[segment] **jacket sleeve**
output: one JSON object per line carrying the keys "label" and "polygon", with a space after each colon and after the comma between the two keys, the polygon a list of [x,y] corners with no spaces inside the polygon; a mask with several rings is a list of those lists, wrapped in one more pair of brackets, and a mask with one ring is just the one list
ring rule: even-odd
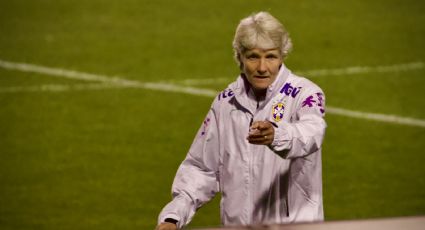
{"label": "jacket sleeve", "polygon": [[303,94],[296,107],[295,115],[293,121],[289,122],[281,122],[277,128],[275,128],[275,134],[273,143],[270,146],[274,152],[286,159],[290,159],[294,158],[303,157],[318,151],[321,147],[325,132],[326,124],[324,120],[325,109],[325,97],[323,91],[315,87],[315,89]]}
{"label": "jacket sleeve", "polygon": [[214,197],[219,188],[218,177],[218,162],[219,157],[218,148],[219,150],[217,123],[213,109],[211,109],[205,119],[185,159],[181,164],[176,174],[172,187],[172,192],[173,200],[164,207],[158,218],[158,223],[164,222],[165,218],[172,218],[178,221],[177,225],[179,229],[183,227],[189,223],[194,215],[197,209]]}

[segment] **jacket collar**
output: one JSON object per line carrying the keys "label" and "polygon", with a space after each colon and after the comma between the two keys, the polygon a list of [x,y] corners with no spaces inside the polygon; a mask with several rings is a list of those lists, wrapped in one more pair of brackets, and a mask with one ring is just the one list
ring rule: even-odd
{"label": "jacket collar", "polygon": [[[242,73],[234,83],[231,88],[235,95],[235,98],[238,103],[253,114],[254,114],[257,109],[257,100],[256,100],[252,89],[249,83],[243,75]],[[286,68],[285,64],[282,64],[279,71],[277,76],[274,82],[268,87],[266,95],[265,100],[259,102],[259,106],[258,109],[260,109],[266,105],[279,91],[286,81],[290,73],[290,70]]]}

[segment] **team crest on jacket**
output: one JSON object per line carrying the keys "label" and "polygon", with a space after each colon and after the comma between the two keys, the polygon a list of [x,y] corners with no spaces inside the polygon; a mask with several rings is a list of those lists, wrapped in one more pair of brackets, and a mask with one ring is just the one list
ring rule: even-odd
{"label": "team crest on jacket", "polygon": [[284,105],[281,101],[280,103],[276,103],[278,104],[273,105],[272,109],[272,113],[274,121],[279,122],[282,118],[283,120],[284,112]]}

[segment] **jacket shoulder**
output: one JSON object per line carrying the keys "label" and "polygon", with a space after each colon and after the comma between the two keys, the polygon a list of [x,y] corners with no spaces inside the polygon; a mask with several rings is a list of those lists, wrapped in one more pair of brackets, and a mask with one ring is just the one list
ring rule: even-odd
{"label": "jacket shoulder", "polygon": [[227,104],[230,102],[232,102],[235,95],[235,90],[239,87],[239,83],[236,81],[229,84],[228,87],[218,93],[215,98],[212,105],[212,108],[217,110],[218,109],[224,105],[222,104]]}
{"label": "jacket shoulder", "polygon": [[291,73],[288,78],[288,82],[296,87],[303,89],[300,91],[304,94],[313,93],[322,93],[323,95],[323,91],[317,84],[310,80],[305,77],[299,76],[296,75]]}
{"label": "jacket shoulder", "polygon": [[314,111],[324,117],[325,109],[325,95],[322,89],[316,84],[310,80],[304,77],[300,77],[292,74],[292,79],[295,85],[302,88],[300,95],[297,100],[298,109],[303,109],[304,113],[305,111],[309,112]]}

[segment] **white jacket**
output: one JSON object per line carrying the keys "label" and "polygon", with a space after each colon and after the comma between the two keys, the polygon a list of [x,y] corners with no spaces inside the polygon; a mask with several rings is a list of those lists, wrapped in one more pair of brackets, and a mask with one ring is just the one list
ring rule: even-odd
{"label": "white jacket", "polygon": [[[292,74],[283,64],[276,79],[268,89],[266,99],[258,104],[245,79],[241,76],[225,90],[217,96],[186,157],[180,166],[175,177],[172,188],[173,200],[165,206],[159,216],[158,223],[162,222],[167,218],[177,219],[179,228],[188,224],[194,215],[196,210],[211,199],[217,192],[221,192],[221,219],[223,225],[241,225],[317,221],[323,221],[321,148],[326,126],[323,118],[325,98],[321,89],[310,81]],[[276,124],[274,141],[270,146],[250,144],[247,140],[250,124],[254,121],[264,121],[265,119]]]}

